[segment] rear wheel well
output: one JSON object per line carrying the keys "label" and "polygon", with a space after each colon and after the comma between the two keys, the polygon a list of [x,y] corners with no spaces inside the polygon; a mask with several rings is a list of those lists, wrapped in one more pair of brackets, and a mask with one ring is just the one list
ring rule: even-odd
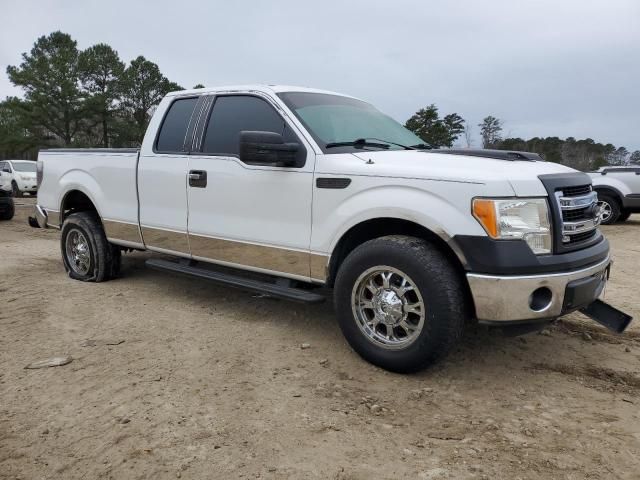
{"label": "rear wheel well", "polygon": [[354,226],[344,234],[334,249],[332,253],[329,265],[329,273],[327,281],[328,286],[333,286],[339,267],[347,256],[358,246],[372,239],[390,235],[405,235],[424,239],[448,257],[459,274],[464,276],[464,268],[458,257],[445,240],[430,230],[416,223],[406,220],[394,218],[377,218],[360,223]]}
{"label": "rear wheel well", "polygon": [[65,195],[61,205],[61,223],[70,214],[78,212],[92,212],[99,218],[98,212],[95,206],[89,197],[79,190],[72,190]]}

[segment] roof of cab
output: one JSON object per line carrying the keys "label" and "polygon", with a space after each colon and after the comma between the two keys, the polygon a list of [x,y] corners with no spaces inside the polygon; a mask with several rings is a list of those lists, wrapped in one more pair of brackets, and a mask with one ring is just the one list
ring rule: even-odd
{"label": "roof of cab", "polygon": [[192,94],[213,93],[247,92],[256,91],[270,94],[274,94],[286,92],[295,92],[318,93],[342,96],[346,97],[355,98],[341,93],[330,91],[306,87],[282,85],[266,85],[257,84],[253,85],[236,85],[212,87],[208,87],[197,89],[182,90],[168,93],[167,96],[186,95]]}

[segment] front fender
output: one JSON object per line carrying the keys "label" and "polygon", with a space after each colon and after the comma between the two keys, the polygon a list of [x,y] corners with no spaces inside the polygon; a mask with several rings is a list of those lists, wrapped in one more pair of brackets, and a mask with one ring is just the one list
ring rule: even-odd
{"label": "front fender", "polygon": [[[312,250],[330,255],[344,234],[357,225],[365,221],[382,218],[391,218],[405,220],[419,225],[429,230],[448,243],[455,234],[487,235],[470,213],[470,199],[467,185],[450,183],[447,188],[452,196],[458,200],[457,206],[449,202],[440,194],[416,187],[396,185],[374,187],[358,191],[334,205],[334,209],[329,212],[323,211],[323,204],[318,209],[314,204],[314,230]],[[462,195],[463,189],[468,190]]]}
{"label": "front fender", "polygon": [[592,182],[594,190],[604,190],[608,189],[611,190],[620,196],[621,200],[625,196],[633,193],[629,187],[621,180],[616,178],[609,175],[603,175],[599,174],[596,176],[592,176]]}

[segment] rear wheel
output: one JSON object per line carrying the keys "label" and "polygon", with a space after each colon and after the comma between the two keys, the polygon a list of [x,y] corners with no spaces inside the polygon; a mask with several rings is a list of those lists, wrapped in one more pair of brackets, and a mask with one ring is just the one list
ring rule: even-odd
{"label": "rear wheel", "polygon": [[69,215],[64,222],[61,234],[61,251],[65,268],[71,278],[82,281],[101,282],[117,277],[119,273],[121,260],[121,253],[119,247],[111,244],[107,240],[102,226],[97,215],[89,212],[80,212]]}
{"label": "rear wheel", "polygon": [[466,289],[457,271],[444,254],[425,241],[417,238],[402,236],[388,236],[366,242],[350,253],[339,269],[334,288],[334,300],[340,326],[348,342],[363,358],[380,367],[397,372],[410,372],[419,370],[443,357],[459,339],[465,321],[469,316],[469,309],[465,294]]}
{"label": "rear wheel", "polygon": [[608,194],[604,194],[598,193],[598,204],[601,209],[601,223],[605,225],[612,224],[619,220],[620,214],[620,206],[616,198]]}

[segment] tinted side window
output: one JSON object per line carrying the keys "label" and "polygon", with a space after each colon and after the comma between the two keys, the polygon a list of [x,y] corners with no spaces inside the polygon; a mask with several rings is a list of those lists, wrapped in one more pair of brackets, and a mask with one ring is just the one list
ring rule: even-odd
{"label": "tinted side window", "polygon": [[244,130],[251,131],[265,131],[279,133],[285,135],[285,122],[267,102],[259,98],[251,96],[221,96],[216,99],[206,130],[202,152],[216,154],[239,155],[239,133]]}
{"label": "tinted side window", "polygon": [[185,99],[178,99],[171,104],[162,124],[158,137],[156,145],[156,150],[163,152],[180,152],[184,151],[185,136],[188,128],[190,119],[198,99],[196,98],[187,98]]}

